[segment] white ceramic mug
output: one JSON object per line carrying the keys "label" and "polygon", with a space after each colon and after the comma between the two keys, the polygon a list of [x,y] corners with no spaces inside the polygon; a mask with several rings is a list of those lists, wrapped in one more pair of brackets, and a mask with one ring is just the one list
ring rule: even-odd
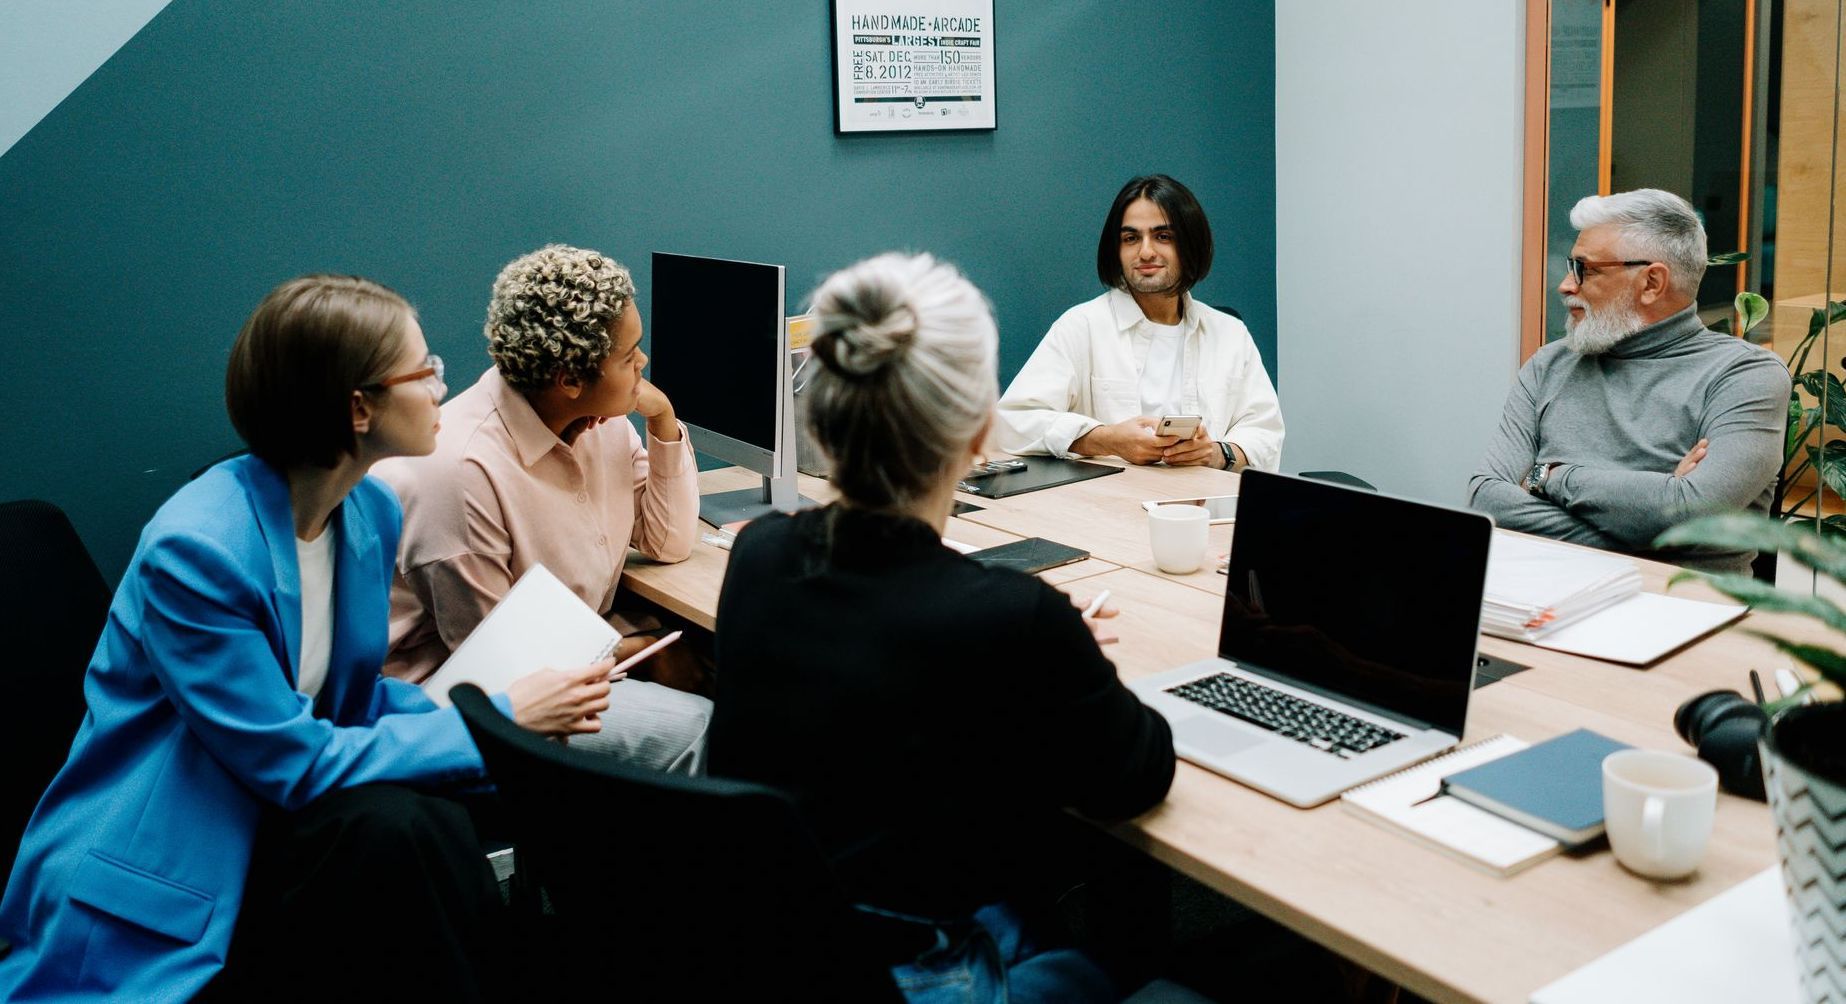
{"label": "white ceramic mug", "polygon": [[1210,512],[1203,506],[1180,504],[1164,504],[1153,507],[1149,512],[1150,536],[1155,563],[1161,571],[1173,574],[1193,573],[1203,564],[1208,543]]}
{"label": "white ceramic mug", "polygon": [[1611,847],[1620,864],[1639,875],[1659,879],[1677,879],[1693,873],[1703,856],[1714,825],[1718,778],[1715,768],[1700,759],[1679,754],[1646,750],[1623,750],[1610,754],[1602,763],[1605,822]]}

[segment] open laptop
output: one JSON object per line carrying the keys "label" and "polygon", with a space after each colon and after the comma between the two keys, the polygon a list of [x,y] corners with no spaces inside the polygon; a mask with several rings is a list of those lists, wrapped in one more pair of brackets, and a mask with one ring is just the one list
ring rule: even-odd
{"label": "open laptop", "polygon": [[1171,723],[1176,751],[1187,760],[1305,808],[1455,746],[1463,732],[1474,671],[1492,523],[1488,516],[1301,478],[1251,470],[1243,473],[1217,657],[1129,683],[1132,690]]}

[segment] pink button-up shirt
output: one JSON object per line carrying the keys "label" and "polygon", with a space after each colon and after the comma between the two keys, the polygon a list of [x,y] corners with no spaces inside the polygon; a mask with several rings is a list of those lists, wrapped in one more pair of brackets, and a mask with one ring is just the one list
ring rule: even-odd
{"label": "pink button-up shirt", "polygon": [[466,637],[529,566],[541,563],[595,610],[609,614],[629,546],[658,561],[686,559],[698,532],[697,466],[683,426],[679,442],[643,441],[627,419],[614,419],[589,429],[567,446],[544,425],[527,400],[491,367],[475,385],[443,404],[436,450],[431,456],[389,459],[372,470],[396,491],[404,507],[403,534],[391,596],[387,675],[418,683],[429,676]]}

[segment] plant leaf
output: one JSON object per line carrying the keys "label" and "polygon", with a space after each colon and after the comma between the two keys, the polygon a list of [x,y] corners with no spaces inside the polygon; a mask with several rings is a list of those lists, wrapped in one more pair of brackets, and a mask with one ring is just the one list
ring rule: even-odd
{"label": "plant leaf", "polygon": [[1799,445],[1804,441],[1814,418],[1818,416],[1818,409],[1814,409],[1812,415],[1804,407],[1798,396],[1791,391],[1788,407],[1787,421],[1785,429],[1784,469],[1795,456]]}
{"label": "plant leaf", "polygon": [[1836,441],[1828,442],[1817,448],[1810,448],[1810,457],[1818,468],[1822,479],[1836,494],[1846,495],[1846,442]]}
{"label": "plant leaf", "polygon": [[1768,301],[1758,293],[1746,291],[1737,294],[1734,300],[1734,308],[1737,314],[1742,320],[1742,333],[1747,334],[1766,318],[1769,311]]}
{"label": "plant leaf", "polygon": [[1815,337],[1826,327],[1846,320],[1846,300],[1829,302],[1826,308],[1815,308],[1810,318],[1808,333],[1809,338]]}
{"label": "plant leaf", "polygon": [[1827,423],[1841,429],[1846,429],[1846,386],[1832,373],[1819,370],[1811,370],[1795,377],[1801,387],[1818,400],[1824,410]]}
{"label": "plant leaf", "polygon": [[1836,323],[1846,319],[1846,301],[1837,301],[1828,304],[1826,308],[1815,308],[1810,317],[1808,331],[1801,341],[1789,354],[1789,367],[1791,374],[1798,374],[1806,371],[1806,361],[1813,345],[1822,331],[1831,323]]}
{"label": "plant leaf", "polygon": [[[1754,513],[1729,512],[1701,516],[1669,529],[1654,541],[1656,547],[1703,545],[1785,552],[1802,564],[1846,583],[1846,541],[1795,526]],[[1712,583],[1723,591],[1720,581],[1731,577],[1716,578]],[[1738,575],[1758,587],[1767,585]],[[1845,443],[1835,444],[1846,450]]]}
{"label": "plant leaf", "polygon": [[1747,632],[1772,643],[1785,654],[1815,669],[1830,681],[1846,686],[1846,655],[1826,647],[1805,643],[1793,642],[1761,630],[1748,630]]}
{"label": "plant leaf", "polygon": [[1820,528],[1816,529],[1817,520],[1812,517],[1791,518],[1785,521],[1790,525],[1810,533],[1816,532],[1830,534],[1846,534],[1846,515],[1831,515],[1817,521]]}
{"label": "plant leaf", "polygon": [[1833,629],[1846,633],[1846,612],[1830,601],[1815,595],[1782,590],[1748,575],[1728,574],[1712,575],[1683,571],[1670,579],[1669,586],[1687,579],[1698,579],[1706,582],[1718,591],[1758,610],[1807,616],[1819,620]]}
{"label": "plant leaf", "polygon": [[1723,266],[1741,263],[1749,260],[1750,254],[1746,251],[1736,251],[1711,255],[1707,261],[1707,266]]}

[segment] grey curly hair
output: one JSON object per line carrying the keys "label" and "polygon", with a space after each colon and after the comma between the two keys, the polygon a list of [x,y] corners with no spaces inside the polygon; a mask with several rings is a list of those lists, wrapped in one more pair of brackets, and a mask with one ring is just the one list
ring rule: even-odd
{"label": "grey curly hair", "polygon": [[613,347],[611,332],[635,298],[635,287],[627,267],[598,252],[554,243],[516,259],[504,267],[495,281],[484,327],[490,355],[506,383],[523,393],[543,390],[561,373],[590,385],[600,378],[602,363]]}

